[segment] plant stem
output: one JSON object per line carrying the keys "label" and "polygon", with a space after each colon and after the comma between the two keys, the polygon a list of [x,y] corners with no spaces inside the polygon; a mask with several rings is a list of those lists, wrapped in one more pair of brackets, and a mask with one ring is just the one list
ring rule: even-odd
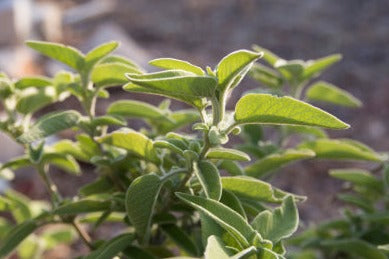
{"label": "plant stem", "polygon": [[57,187],[53,182],[48,173],[48,165],[38,165],[37,168],[37,170],[42,179],[45,184],[48,191],[50,195],[52,204],[54,208],[60,203],[62,199],[59,192]]}
{"label": "plant stem", "polygon": [[75,229],[79,235],[80,237],[87,246],[92,250],[94,248],[92,244],[91,238],[87,232],[81,227],[76,219],[74,219],[71,223],[71,224]]}

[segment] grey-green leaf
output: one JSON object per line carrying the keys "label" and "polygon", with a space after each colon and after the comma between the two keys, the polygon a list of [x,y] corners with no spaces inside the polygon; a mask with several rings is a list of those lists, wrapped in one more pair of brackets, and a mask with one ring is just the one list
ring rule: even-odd
{"label": "grey-green leaf", "polygon": [[163,184],[163,182],[157,175],[153,174],[148,174],[139,177],[134,180],[130,185],[126,193],[125,206],[126,204],[126,211],[131,223],[132,223],[138,236],[139,236],[141,242],[146,243],[150,236],[150,231],[151,221],[153,214],[154,209],[159,193]]}
{"label": "grey-green leaf", "polygon": [[1,245],[0,246],[0,257],[2,258],[6,256],[10,253],[29,235],[37,229],[39,225],[34,221],[32,220],[27,220],[11,229],[9,233],[7,235],[2,241]]}
{"label": "grey-green leaf", "polygon": [[199,250],[189,235],[176,225],[174,224],[167,224],[161,226],[162,229],[168,236],[171,239],[181,248],[190,255],[194,256],[198,256],[199,254]]}
{"label": "grey-green leaf", "polygon": [[353,140],[345,139],[318,139],[313,141],[304,142],[298,146],[298,148],[305,149],[309,149],[315,152],[317,158],[330,159],[358,160],[373,161],[379,162],[383,159],[381,156],[362,143]]}
{"label": "grey-green leaf", "polygon": [[306,80],[311,78],[317,76],[326,69],[335,63],[339,62],[342,58],[343,57],[339,54],[336,54],[332,55],[315,60],[311,60],[306,62],[305,68],[302,76],[302,80]]}
{"label": "grey-green leaf", "polygon": [[208,237],[206,249],[204,254],[204,258],[207,259],[216,259],[214,258],[221,259],[230,259],[230,254],[226,248],[225,248],[223,243],[222,242],[217,236],[213,235]]}
{"label": "grey-green leaf", "polygon": [[91,73],[91,79],[94,84],[99,87],[106,87],[122,85],[128,82],[127,78],[125,77],[125,73],[132,73],[137,74],[142,73],[138,69],[128,65],[122,63],[115,62],[111,63],[103,63],[96,65],[93,69]]}
{"label": "grey-green leaf", "polygon": [[379,191],[383,191],[384,187],[384,183],[378,179],[368,171],[366,170],[354,168],[349,168],[351,169],[334,169],[329,172],[332,177],[339,179],[361,186],[374,190]]}
{"label": "grey-green leaf", "polygon": [[339,251],[342,251],[350,255],[362,258],[377,259],[387,259],[387,256],[377,248],[369,243],[368,242],[353,238],[349,238],[351,239],[346,239],[328,240],[320,242],[320,245],[329,248],[335,249]]}
{"label": "grey-green leaf", "polygon": [[69,128],[76,126],[81,116],[77,111],[69,110],[67,111],[53,112],[42,117],[27,131],[20,136],[18,140],[23,143],[28,143],[32,142],[36,140],[42,139],[48,136]]}
{"label": "grey-green leaf", "polygon": [[332,84],[323,81],[319,81],[310,86],[307,90],[306,95],[307,99],[313,101],[319,101],[347,107],[353,107],[353,108],[362,106],[362,102],[358,99],[348,92]]}
{"label": "grey-green leaf", "polygon": [[220,200],[222,193],[222,187],[219,172],[215,165],[207,161],[199,161],[198,163],[194,163],[194,171],[205,193],[208,198],[216,200]]}
{"label": "grey-green leaf", "polygon": [[27,41],[26,44],[30,47],[34,49],[42,54],[61,62],[76,70],[80,71],[84,65],[84,56],[81,52],[74,48],[69,46],[66,46],[62,44],[45,42],[41,41]]}
{"label": "grey-green leaf", "polygon": [[345,129],[349,127],[349,125],[341,121],[332,115],[316,107],[290,97],[278,97],[267,94],[248,94],[240,99],[236,105],[235,112],[235,119],[237,124],[256,124],[297,125],[316,126],[337,129]]}
{"label": "grey-green leaf", "polygon": [[259,53],[246,50],[240,50],[233,52],[228,55],[221,60],[217,66],[217,70],[216,74],[218,78],[218,87],[222,92],[229,88],[234,87],[238,84],[240,80],[237,80],[238,77],[243,78],[249,70],[251,66],[256,60],[262,56],[262,53]]}
{"label": "grey-green leaf", "polygon": [[248,247],[250,242],[254,239],[257,235],[254,230],[246,221],[242,216],[230,208],[223,204],[215,200],[205,198],[182,193],[176,193],[177,197],[189,205],[193,207],[202,212],[214,220],[234,237],[239,244],[243,247]]}
{"label": "grey-green leaf", "polygon": [[302,150],[294,149],[285,149],[281,153],[277,153],[271,154],[259,160],[245,168],[246,174],[251,176],[260,178],[269,175],[276,170],[289,163],[299,160],[311,158],[315,156],[314,152],[308,149],[300,149]]}
{"label": "grey-green leaf", "polygon": [[109,201],[104,201],[87,199],[83,199],[83,200],[76,201],[62,205],[58,207],[54,210],[54,213],[60,215],[76,215],[82,213],[87,213],[98,212],[108,210],[111,208],[111,202]]}
{"label": "grey-green leaf", "polygon": [[123,251],[126,247],[130,246],[132,242],[134,239],[134,235],[132,234],[127,234],[127,233],[118,236],[108,241],[96,250],[91,253],[84,258],[87,259],[103,259],[114,258],[119,252]]}
{"label": "grey-green leaf", "polygon": [[205,72],[201,68],[190,63],[186,61],[176,59],[172,58],[158,58],[160,59],[155,59],[150,61],[149,64],[158,67],[165,69],[178,69],[190,72],[200,76],[205,74]]}
{"label": "grey-green leaf", "polygon": [[220,147],[218,148],[212,148],[206,153],[206,157],[210,159],[220,159],[227,160],[246,161],[250,161],[250,157],[245,153],[241,151],[238,150],[225,148]]}
{"label": "grey-green leaf", "polygon": [[274,243],[276,243],[285,238],[290,236],[297,230],[299,218],[298,213],[297,207],[294,200],[292,196],[285,197],[281,206],[277,208],[272,212],[266,210],[257,215],[253,221],[252,226],[261,234],[263,238],[270,240]]}
{"label": "grey-green leaf", "polygon": [[154,106],[144,102],[132,100],[122,100],[113,103],[108,107],[107,112],[108,114],[117,115],[130,118],[145,118],[153,120],[158,119],[165,117],[165,114],[161,110]]}
{"label": "grey-green leaf", "polygon": [[101,60],[109,54],[119,46],[119,42],[111,41],[113,42],[108,42],[100,45],[88,52],[85,56],[85,61],[87,68],[88,69],[92,68],[95,64]]}

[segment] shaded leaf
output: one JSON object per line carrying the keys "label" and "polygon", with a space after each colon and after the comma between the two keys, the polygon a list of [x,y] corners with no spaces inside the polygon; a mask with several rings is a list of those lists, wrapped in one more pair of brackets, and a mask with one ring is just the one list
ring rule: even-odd
{"label": "shaded leaf", "polygon": [[65,204],[58,207],[52,211],[56,214],[61,215],[76,215],[81,213],[85,213],[98,212],[108,210],[111,208],[111,202],[109,201],[103,201],[87,199],[83,199],[83,200],[76,201]]}
{"label": "shaded leaf", "polygon": [[243,170],[237,162],[232,161],[228,160],[225,160],[221,162],[219,166],[220,168],[226,170],[229,174],[233,176],[242,175],[244,174]]}
{"label": "shaded leaf", "polygon": [[108,107],[107,112],[109,114],[118,115],[131,118],[138,118],[157,119],[165,118],[165,114],[161,110],[154,106],[144,102],[132,100],[122,100],[113,103]]}
{"label": "shaded leaf", "polygon": [[158,58],[160,59],[155,59],[150,61],[149,64],[160,68],[167,69],[178,69],[190,72],[200,76],[205,74],[203,70],[199,67],[192,64],[186,61],[176,59],[172,58]]}
{"label": "shaded leaf", "polygon": [[194,171],[204,191],[204,192],[208,198],[216,200],[220,200],[222,193],[222,187],[219,172],[215,165],[207,161],[198,161],[200,162],[194,164]]}
{"label": "shaded leaf", "polygon": [[385,254],[382,253],[379,249],[372,245],[367,242],[361,240],[355,239],[338,239],[336,240],[327,240],[320,242],[320,246],[321,245],[327,248],[331,248],[340,251],[344,252],[350,255],[363,258],[376,259],[383,259],[387,258]]}
{"label": "shaded leaf", "polygon": [[127,78],[125,77],[125,73],[132,73],[137,74],[141,72],[131,66],[124,64],[115,62],[113,63],[102,63],[95,66],[91,73],[91,79],[94,84],[98,87],[108,87],[113,86],[122,85],[128,82]]}
{"label": "shaded leaf", "polygon": [[329,172],[332,177],[353,183],[353,184],[365,187],[374,190],[381,192],[383,192],[384,188],[384,183],[380,180],[378,179],[368,171],[361,169],[352,168],[348,169],[333,169]]}
{"label": "shaded leaf", "polygon": [[248,94],[240,99],[236,105],[235,112],[235,119],[237,124],[260,124],[295,125],[318,126],[327,128],[342,129],[348,128],[349,126],[332,115],[320,109],[298,100],[288,97],[278,97],[266,94]]}
{"label": "shaded leaf", "polygon": [[174,241],[178,246],[190,255],[195,256],[199,255],[199,250],[196,246],[192,239],[191,239],[189,235],[176,225],[174,224],[167,224],[161,226],[162,230],[166,233],[168,237]]}
{"label": "shaded leaf", "polygon": [[50,78],[41,76],[35,76],[33,77],[24,77],[16,81],[15,84],[14,84],[17,89],[24,89],[30,87],[38,87],[36,88],[44,87],[52,85],[52,81]]}
{"label": "shaded leaf", "polygon": [[205,156],[210,159],[218,159],[229,160],[246,161],[250,161],[250,157],[245,153],[241,151],[233,149],[229,149],[220,147],[221,148],[213,148],[209,149]]}
{"label": "shaded leaf", "polygon": [[118,236],[106,242],[100,247],[85,257],[85,259],[103,259],[114,258],[119,252],[123,251],[126,247],[130,246],[132,242],[134,239],[134,235],[132,234],[127,234],[127,233]]}
{"label": "shaded leaf", "polygon": [[17,102],[16,109],[19,112],[23,114],[28,114],[33,113],[42,108],[50,104],[56,100],[56,92],[54,87],[39,88],[41,89],[33,88],[29,88],[19,93],[19,98]]}

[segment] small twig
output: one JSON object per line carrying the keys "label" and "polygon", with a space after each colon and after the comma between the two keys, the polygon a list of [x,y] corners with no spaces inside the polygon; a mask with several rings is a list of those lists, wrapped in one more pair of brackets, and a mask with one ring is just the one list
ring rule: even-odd
{"label": "small twig", "polygon": [[83,241],[92,251],[94,247],[92,244],[91,238],[87,232],[80,226],[76,219],[74,219],[71,223],[71,224],[76,230]]}

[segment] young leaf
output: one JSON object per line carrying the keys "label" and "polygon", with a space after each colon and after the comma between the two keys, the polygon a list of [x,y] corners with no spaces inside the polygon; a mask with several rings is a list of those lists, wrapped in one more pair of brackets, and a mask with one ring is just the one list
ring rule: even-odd
{"label": "young leaf", "polygon": [[241,203],[236,195],[233,192],[227,191],[225,188],[222,193],[222,198],[221,196],[220,202],[226,205],[232,209],[237,212],[243,217],[247,220],[247,216]]}
{"label": "young leaf", "polygon": [[167,224],[161,226],[162,230],[166,233],[168,237],[174,241],[177,245],[190,255],[194,256],[198,256],[199,254],[199,250],[196,246],[194,242],[192,240],[189,235],[176,225],[174,224]]}
{"label": "young leaf", "polygon": [[37,76],[35,77],[24,77],[16,81],[15,84],[14,84],[16,88],[22,90],[31,87],[41,88],[52,85],[52,80],[49,78],[41,76]]}
{"label": "young leaf", "polygon": [[153,142],[144,135],[140,133],[130,129],[120,130],[112,132],[98,139],[98,142],[112,145],[121,148],[125,149],[130,152],[141,157],[149,160],[153,162],[157,162],[158,158],[156,154],[153,146]]}
{"label": "young leaf", "polygon": [[313,101],[320,101],[330,103],[337,105],[349,107],[362,107],[362,102],[348,92],[329,83],[323,81],[319,81],[310,86],[307,91],[306,94],[307,99]]}
{"label": "young leaf", "polygon": [[220,168],[226,170],[230,175],[235,176],[242,175],[244,174],[243,170],[238,163],[230,160],[225,160],[221,162],[219,166]]}
{"label": "young leaf", "polygon": [[63,44],[45,42],[39,41],[27,41],[26,44],[30,47],[34,49],[42,54],[61,62],[78,71],[82,69],[84,65],[84,56],[81,52],[74,48],[69,46],[61,45]]}
{"label": "young leaf", "polygon": [[52,87],[39,88],[41,89],[33,88],[29,88],[19,93],[19,98],[17,102],[16,109],[19,113],[26,114],[31,114],[46,106],[55,101],[56,97],[56,90]]}
{"label": "young leaf", "polygon": [[178,69],[190,72],[201,76],[205,74],[205,72],[201,68],[190,63],[186,61],[170,58],[158,58],[160,59],[155,59],[150,61],[149,64],[157,67],[170,70],[171,69]]}
{"label": "young leaf", "polygon": [[354,194],[339,194],[338,193],[337,198],[342,201],[350,204],[360,208],[365,211],[369,213],[375,212],[374,211],[374,207],[371,203],[370,200],[360,195]]}
{"label": "young leaf", "polygon": [[111,202],[109,201],[103,201],[87,199],[83,199],[83,200],[76,201],[62,205],[58,207],[54,210],[54,213],[60,215],[75,215],[79,214],[84,213],[98,212],[108,210],[111,208]]}
{"label": "young leaf", "polygon": [[357,239],[351,238],[349,239],[326,240],[319,243],[321,244],[319,245],[329,248],[344,252],[352,256],[364,258],[375,259],[384,259],[388,257],[374,246],[367,242]]}
{"label": "young leaf", "polygon": [[318,140],[305,142],[299,145],[298,148],[303,149],[309,149],[315,152],[317,158],[328,159],[358,160],[374,161],[379,162],[382,160],[381,156],[366,146],[359,142],[355,141],[351,141],[347,139],[316,139]]}
{"label": "young leaf", "polygon": [[119,42],[111,41],[113,42],[108,42],[100,45],[88,52],[85,56],[85,62],[86,68],[87,70],[91,69],[94,65],[113,51],[119,46]]}
{"label": "young leaf", "polygon": [[213,236],[208,237],[206,249],[204,254],[205,258],[206,259],[216,259],[214,258],[223,259],[230,259],[230,253],[225,247],[221,240],[216,236],[212,235]]}
{"label": "young leaf", "polygon": [[113,125],[118,126],[124,126],[126,125],[126,121],[120,118],[109,115],[102,115],[104,116],[99,116],[94,118],[91,122],[92,127],[103,126]]}
{"label": "young leaf", "polygon": [[273,171],[284,166],[289,163],[299,160],[311,158],[315,156],[314,152],[308,149],[303,149],[299,150],[295,149],[287,149],[279,153],[271,154],[259,160],[245,168],[246,174],[253,177],[260,178],[270,175]]}
{"label": "young leaf", "polygon": [[198,161],[200,162],[194,164],[194,171],[205,193],[207,198],[213,199],[216,200],[220,200],[222,193],[222,189],[220,177],[218,170],[215,165],[207,161]]}
{"label": "young leaf", "polygon": [[125,90],[139,92],[162,95],[182,101],[195,106],[196,107],[201,107],[203,106],[201,98],[206,97],[213,97],[217,82],[215,78],[208,76],[198,76],[192,73],[180,70],[170,70],[161,72],[146,74],[143,75],[127,74],[128,79],[132,82],[123,87]]}
{"label": "young leaf", "polygon": [[290,236],[297,230],[299,218],[297,208],[294,200],[292,196],[287,196],[283,201],[281,207],[277,208],[272,212],[266,210],[262,212],[256,216],[252,223],[253,228],[259,232],[263,238],[267,239],[273,242],[273,244],[278,242],[281,240]]}
{"label": "young leaf", "polygon": [[254,45],[252,46],[253,50],[254,50],[258,52],[263,52],[263,58],[266,62],[272,66],[274,66],[278,60],[283,60],[275,54],[273,53],[269,50],[264,48],[257,45]]}
{"label": "young leaf", "polygon": [[[187,125],[193,124],[194,123],[200,119],[199,113],[191,109],[187,109],[185,110],[181,110],[171,113],[168,117],[163,120],[156,121],[156,126],[161,134],[165,134],[172,131],[176,130]],[[153,120],[152,123],[154,122]]]}
{"label": "young leaf", "polygon": [[116,63],[103,63],[96,65],[93,69],[91,73],[91,79],[94,84],[98,87],[106,87],[122,85],[128,82],[127,78],[125,77],[125,73],[131,73],[138,74],[141,72],[134,67],[124,64],[114,62]]}
{"label": "young leaf", "polygon": [[107,177],[99,177],[94,181],[87,184],[83,186],[79,189],[79,193],[83,196],[88,196],[96,194],[108,192],[112,191],[112,190],[114,186],[111,180]]}
{"label": "young leaf", "polygon": [[258,63],[255,63],[249,72],[249,76],[263,84],[269,87],[276,88],[281,87],[283,83],[283,79],[282,78],[277,71],[276,71]]}
{"label": "young leaf", "polygon": [[286,80],[293,82],[297,80],[303,72],[304,70],[304,64],[302,60],[292,60],[288,61],[282,60],[280,60],[275,63],[274,67],[278,69],[279,72],[283,75]]}
{"label": "young leaf", "polygon": [[67,111],[53,112],[42,117],[27,131],[20,136],[18,140],[23,143],[29,143],[34,141],[39,140],[63,130],[76,126],[81,116],[77,111],[69,110]]}
{"label": "young leaf", "polygon": [[163,182],[157,175],[153,174],[149,174],[138,177],[134,180],[129,187],[126,193],[126,197],[125,201],[127,214],[134,228],[142,243],[146,243],[149,239],[150,235],[150,227],[154,209],[159,193],[163,184]]}
{"label": "young leaf", "polygon": [[189,205],[202,212],[214,220],[227,231],[239,242],[242,247],[248,247],[250,242],[254,239],[257,235],[254,230],[245,220],[241,215],[236,212],[225,205],[215,200],[205,198],[182,193],[176,193],[177,197]]}
{"label": "young leaf", "polygon": [[57,153],[47,152],[43,155],[42,160],[42,162],[47,164],[51,164],[68,172],[76,175],[80,175],[81,171],[79,165],[75,159],[70,155]]}
{"label": "young leaf", "polygon": [[1,245],[0,246],[0,257],[2,258],[6,256],[14,250],[24,239],[38,228],[38,224],[35,221],[31,220],[27,220],[13,228],[2,241]]}
{"label": "young leaf", "polygon": [[152,120],[164,118],[165,114],[161,110],[154,106],[144,102],[132,100],[122,100],[113,103],[107,108],[107,113],[113,115],[119,115],[124,117],[133,118],[146,118]]}
{"label": "young leaf", "polygon": [[374,190],[381,192],[384,190],[384,183],[371,174],[370,172],[362,169],[334,169],[329,172],[332,177],[353,183],[353,184],[365,187]]}
{"label": "young leaf", "polygon": [[283,200],[275,196],[274,190],[270,184],[260,180],[254,178],[243,176],[237,176],[233,177],[223,177],[221,178],[223,189],[233,192],[236,195],[241,198],[274,203],[279,203]]}
{"label": "young leaf", "polygon": [[349,127],[349,126],[332,115],[316,107],[290,97],[278,97],[266,94],[248,94],[240,99],[236,105],[235,112],[235,119],[237,124],[259,124],[296,125],[317,126],[336,129],[344,129]]}
{"label": "young leaf", "polygon": [[211,159],[218,159],[229,160],[246,161],[250,161],[250,157],[245,153],[241,151],[233,149],[221,148],[211,148],[206,154],[206,158]]}
{"label": "young leaf", "polygon": [[242,79],[249,70],[251,66],[256,60],[262,56],[262,53],[259,53],[246,50],[239,50],[234,52],[233,52],[228,55],[221,60],[217,66],[217,70],[216,74],[218,78],[218,87],[222,93],[224,90],[235,87],[239,82],[239,78]]}
{"label": "young leaf", "polygon": [[127,233],[118,236],[106,242],[100,247],[85,257],[85,259],[102,259],[113,258],[127,247],[131,245],[131,244],[134,239],[134,235],[132,234],[127,234]]}
{"label": "young leaf", "polygon": [[106,63],[118,63],[126,65],[131,67],[134,69],[139,71],[139,73],[143,73],[144,72],[143,69],[134,62],[131,60],[125,57],[118,55],[109,55],[109,56],[104,58],[101,62],[101,64]]}
{"label": "young leaf", "polygon": [[319,75],[321,72],[335,63],[339,62],[342,58],[343,57],[339,54],[336,54],[332,55],[315,60],[307,61],[305,67],[302,77],[302,80],[307,80]]}

